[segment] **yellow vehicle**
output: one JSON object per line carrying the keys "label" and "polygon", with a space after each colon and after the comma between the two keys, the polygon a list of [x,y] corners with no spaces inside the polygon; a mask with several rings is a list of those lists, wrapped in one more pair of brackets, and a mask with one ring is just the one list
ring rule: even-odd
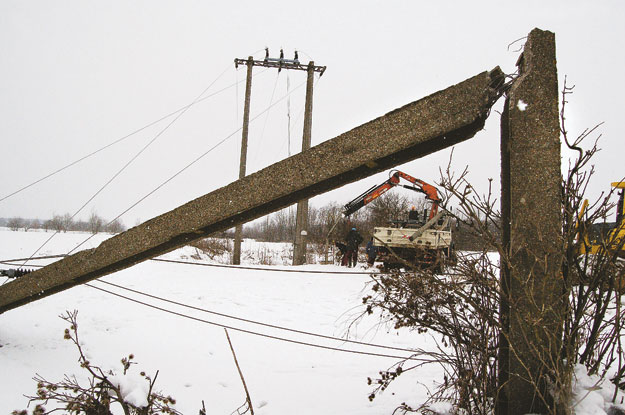
{"label": "yellow vehicle", "polygon": [[[619,189],[619,200],[617,206],[617,211],[616,222],[608,222],[599,224],[595,224],[583,234],[583,242],[580,247],[580,254],[588,253],[595,254],[605,248],[609,252],[616,252],[619,257],[625,258],[625,219],[624,214],[625,202],[624,198],[625,188],[625,182],[613,182],[611,187]],[[581,218],[588,204],[586,199],[582,206],[579,217]]]}

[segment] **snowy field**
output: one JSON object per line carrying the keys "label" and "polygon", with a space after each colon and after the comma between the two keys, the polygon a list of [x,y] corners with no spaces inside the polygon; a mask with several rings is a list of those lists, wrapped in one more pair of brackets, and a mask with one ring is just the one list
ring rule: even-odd
{"label": "snowy field", "polygon": [[[210,414],[229,414],[244,402],[245,394],[223,328],[169,314],[86,286],[79,286],[0,315],[0,414],[27,407],[23,394],[34,394],[36,385],[32,378],[37,373],[49,380],[61,380],[64,374],[83,375],[77,363],[77,349],[62,336],[67,324],[58,317],[67,310],[78,310],[79,334],[92,361],[104,368],[119,371],[121,358],[132,352],[138,365],[132,371],[159,372],[157,388],[177,399],[176,408],[184,414],[197,414],[203,399]],[[277,270],[295,268],[282,266],[265,267],[267,271],[187,265],[148,261],[134,267],[100,279],[130,288],[201,308],[276,325],[338,337],[347,336],[349,324],[361,308],[364,287],[369,278],[366,274],[331,274],[347,270],[341,267],[312,265],[296,268],[303,270],[322,270],[328,273],[282,272]],[[438,370],[405,374],[372,403],[367,398],[371,390],[366,381],[394,363],[396,359],[334,351],[280,341],[230,330],[230,335],[257,414],[390,414],[400,402],[417,403],[425,398],[426,390],[419,383],[429,386],[441,377]],[[95,281],[93,285],[196,318],[243,329],[336,348],[403,356],[408,353],[395,350],[368,347],[281,331],[196,311],[155,300]],[[348,338],[403,348],[424,346],[428,339],[415,333],[388,331],[371,318],[351,329]],[[13,232],[0,227],[0,259],[29,257],[51,234],[42,232]],[[64,254],[89,235],[68,233],[57,235],[39,255]],[[186,248],[169,253],[165,258],[190,260],[195,249]],[[254,258],[259,246],[252,243],[243,245],[243,260]],[[267,250],[280,253],[285,246],[273,243]],[[92,247],[99,244],[106,236],[100,235],[90,241]]]}
{"label": "snowy field", "polygon": [[[275,255],[275,263],[284,263],[279,258],[289,248],[283,244],[259,244],[252,241],[243,245],[243,261],[261,270],[232,267],[211,267],[150,261],[92,282],[93,286],[201,320],[195,320],[161,311],[87,286],[79,286],[0,315],[0,415],[26,408],[28,401],[23,395],[35,393],[34,375],[38,374],[50,381],[60,381],[65,373],[84,376],[77,363],[78,353],[72,343],[62,338],[67,324],[58,317],[67,310],[78,310],[79,335],[92,363],[120,373],[120,359],[133,352],[137,364],[130,372],[154,374],[159,369],[157,389],[176,398],[176,408],[184,414],[197,414],[203,399],[209,414],[230,414],[245,401],[244,391],[223,329],[208,322],[283,338],[340,349],[406,357],[407,352],[359,345],[284,331],[235,320],[153,299],[107,284],[111,283],[203,309],[284,327],[400,348],[433,348],[432,338],[405,330],[395,331],[379,325],[376,318],[369,317],[350,329],[350,324],[362,309],[362,300],[368,276],[363,268],[360,274],[345,273],[346,269],[332,265],[293,267],[283,265],[257,266],[258,253]],[[397,362],[394,358],[344,352],[281,341],[230,329],[230,335],[257,414],[390,414],[402,402],[417,406],[427,398],[427,390],[442,380],[442,371],[437,365],[405,373],[371,403],[367,398],[372,390],[366,380]],[[0,227],[0,260],[28,257],[52,234],[41,232],[13,232]],[[576,401],[576,414],[603,414],[610,390],[597,388],[596,380],[579,373]],[[66,253],[89,235],[79,233],[58,234],[38,255]],[[161,257],[173,260],[193,261],[194,249],[184,248]],[[107,236],[99,235],[82,247],[96,246]],[[279,270],[299,270],[303,272],[284,272]],[[208,263],[207,257],[197,262]]]}

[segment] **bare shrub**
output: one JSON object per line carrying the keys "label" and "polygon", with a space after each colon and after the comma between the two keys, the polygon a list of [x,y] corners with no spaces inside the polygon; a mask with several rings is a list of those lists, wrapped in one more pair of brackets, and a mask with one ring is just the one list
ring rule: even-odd
{"label": "bare shrub", "polygon": [[47,227],[59,233],[62,232],[67,232],[69,223],[66,219],[70,218],[68,214],[64,216],[59,215],[54,213],[53,218],[47,221]]}
{"label": "bare shrub", "polygon": [[[45,415],[57,412],[78,415],[112,415],[120,409],[124,415],[158,415],[162,414],[183,415],[172,406],[177,403],[174,398],[154,389],[159,371],[152,377],[142,371],[131,381],[122,382],[119,378],[128,376],[131,368],[136,364],[133,353],[121,359],[122,370],[118,374],[111,370],[105,371],[88,360],[78,335],[77,311],[67,312],[59,317],[71,325],[64,332],[64,338],[71,341],[79,352],[79,366],[89,373],[87,384],[80,384],[75,375],[65,375],[62,381],[52,382],[37,374],[33,379],[37,384],[37,393],[29,397],[29,405],[35,403],[31,415]],[[245,402],[231,413],[255,415],[249,391],[228,332],[224,329],[237,369],[245,391]],[[137,394],[137,389],[127,386],[138,381],[145,381],[148,387],[144,397]],[[28,410],[14,410],[11,415],[28,415]],[[202,407],[199,411],[199,415],[206,415],[207,411],[203,400]],[[51,403],[54,409],[45,409]]]}
{"label": "bare shrub", "polygon": [[219,257],[230,251],[231,249],[229,242],[229,240],[220,238],[206,238],[196,241],[192,242],[190,245],[205,254],[211,259],[215,259],[215,257]]}
{"label": "bare shrub", "polygon": [[[496,363],[499,320],[498,269],[486,251],[479,253],[460,255],[454,275],[440,275],[426,269],[403,273],[397,272],[372,277],[371,294],[365,297],[366,313],[381,312],[384,319],[392,323],[395,329],[407,327],[424,334],[430,332],[438,334],[439,350],[432,352],[420,352],[421,357],[428,357],[442,366],[445,372],[442,384],[428,401],[445,400],[453,401],[456,407],[472,414],[489,414],[492,410],[492,399],[496,391]],[[419,366],[407,367],[401,362],[382,372],[370,396],[371,400],[401,374]],[[421,408],[400,407],[405,412],[425,409],[430,402],[425,402]]]}
{"label": "bare shrub", "polygon": [[264,265],[274,265],[273,256],[272,252],[265,246],[263,246],[258,248],[257,252],[257,256],[259,264]]}
{"label": "bare shrub", "polygon": [[[500,239],[501,217],[491,192],[481,197],[467,180],[467,170],[455,177],[448,168],[441,178],[440,187],[445,191],[445,201],[455,200],[459,207],[455,218],[482,242],[482,250],[471,254],[458,255],[458,264],[446,274],[436,274],[427,269],[406,273],[394,273],[373,277],[368,295],[363,299],[366,309],[365,314],[380,312],[383,320],[397,328],[404,327],[423,333],[432,333],[439,349],[429,352],[421,351],[415,355],[435,361],[443,367],[445,375],[439,386],[422,406],[415,408],[402,404],[398,409],[399,413],[414,412],[432,413],[427,407],[434,401],[452,401],[457,412],[469,414],[492,414],[502,387],[498,382],[500,340],[509,340],[502,324],[501,302],[510,300],[502,289],[499,274],[501,264],[509,264],[508,254]],[[598,199],[582,214],[581,210],[585,192],[594,169],[589,162],[597,150],[596,142],[585,150],[581,145],[596,129],[588,129],[571,142],[563,127],[564,143],[578,155],[570,162],[569,171],[562,181],[562,242],[564,292],[560,296],[566,304],[566,311],[558,339],[551,339],[549,352],[529,347],[534,359],[540,359],[545,371],[538,382],[532,383],[536,398],[548,404],[554,414],[568,411],[572,370],[575,365],[583,364],[588,372],[609,380],[616,387],[612,402],[617,402],[617,390],[625,391],[625,351],[623,347],[625,311],[622,305],[624,261],[618,257],[625,241],[605,241],[601,250],[591,254],[584,236],[593,225],[602,221],[614,206],[608,194]],[[380,372],[380,377],[369,382],[376,385],[370,398],[382,391],[401,374],[416,367],[406,367],[405,362],[399,362],[392,367]],[[528,325],[520,330],[540,330],[539,325]],[[546,355],[560,357],[554,360],[544,359]],[[519,334],[534,337],[527,331]],[[533,297],[527,301],[541,302]],[[543,384],[550,385],[546,393]]]}
{"label": "bare shrub", "polygon": [[[103,415],[112,415],[111,408],[119,406],[125,415],[181,414],[173,407],[175,399],[154,390],[158,372],[152,377],[141,371],[140,376],[148,385],[148,390],[144,400],[145,404],[140,406],[127,400],[125,392],[115,379],[120,376],[111,370],[106,372],[88,360],[78,337],[77,310],[59,316],[71,326],[64,332],[64,338],[71,341],[76,347],[79,353],[79,363],[81,368],[88,372],[89,380],[87,385],[81,385],[74,375],[65,375],[63,381],[53,382],[47,380],[40,375],[36,375],[33,379],[37,382],[37,393],[33,396],[26,396],[30,399],[29,403],[37,403],[32,411],[32,415],[44,415],[59,411],[66,411],[70,414]],[[122,368],[121,375],[126,376],[131,367],[137,364],[131,354],[121,359]],[[27,410],[13,411],[13,415],[27,415]],[[53,404],[54,408],[49,410],[44,407]]]}

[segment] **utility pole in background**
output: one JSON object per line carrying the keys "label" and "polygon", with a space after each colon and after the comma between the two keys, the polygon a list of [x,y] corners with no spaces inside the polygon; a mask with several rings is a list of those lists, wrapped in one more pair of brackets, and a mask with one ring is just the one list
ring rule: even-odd
{"label": "utility pole in background", "polygon": [[[253,66],[259,66],[271,68],[277,68],[279,72],[284,69],[304,70],[308,72],[306,95],[305,113],[303,133],[302,151],[310,148],[311,142],[312,114],[312,100],[314,73],[319,72],[321,77],[325,70],[326,66],[315,66],[313,60],[307,65],[300,65],[297,50],[293,59],[284,59],[284,54],[282,49],[279,58],[269,58],[269,50],[265,48],[266,54],[264,60],[254,60],[252,56],[245,59],[236,58],[234,62],[237,69],[239,65],[247,65],[247,75],[243,122],[239,179],[246,175],[246,166],[250,103],[252,70]],[[306,249],[306,238],[308,223],[308,199],[298,201],[298,206],[296,218],[296,232],[294,245],[293,264],[298,265],[305,263]],[[233,257],[233,264],[240,265],[242,230],[242,225],[238,225],[235,229],[235,239]]]}
{"label": "utility pole in background", "polygon": [[[308,216],[308,199],[302,199],[297,204],[296,222],[293,252],[293,265],[301,265],[306,263],[307,242]],[[311,145],[312,115],[313,102],[314,62],[310,60],[307,71],[307,81],[305,103],[305,108],[303,132],[302,145],[302,151],[308,150]]]}
{"label": "utility pole in background", "polygon": [[[253,56],[249,56],[246,62],[247,68],[247,72],[244,107],[243,120],[241,151],[240,160],[239,179],[243,178],[246,174],[246,169],[247,149],[249,125],[250,104],[252,80],[252,71],[254,64]],[[242,224],[240,224],[235,227],[235,239],[233,257],[232,261],[234,265],[240,265],[242,232]],[[238,67],[238,63],[235,59],[235,67]]]}

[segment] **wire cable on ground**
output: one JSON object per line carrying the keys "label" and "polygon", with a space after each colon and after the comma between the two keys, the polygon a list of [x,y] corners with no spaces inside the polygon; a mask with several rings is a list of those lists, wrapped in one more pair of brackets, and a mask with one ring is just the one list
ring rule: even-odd
{"label": "wire cable on ground", "polygon": [[[178,264],[191,265],[209,267],[232,269],[260,271],[315,274],[349,275],[381,275],[381,272],[357,271],[331,271],[317,270],[268,268],[236,265],[214,264],[159,258],[150,258],[151,261]],[[0,260],[0,264],[20,267],[21,265],[17,263],[28,259],[29,258],[17,258],[15,259],[10,259]],[[42,259],[46,259],[63,258],[69,256],[68,254],[61,254],[57,255],[52,255],[30,258],[30,261],[34,261]],[[44,265],[36,265],[32,264],[28,266],[39,268],[44,267]]]}
{"label": "wire cable on ground", "polygon": [[[118,219],[154,193],[192,166],[229,139],[242,130],[243,127],[241,126],[221,140],[181,169],[177,172],[144,196],[109,222],[109,224]],[[250,122],[252,122],[268,111],[274,106],[286,98],[286,95],[279,99],[273,104],[250,119]],[[93,237],[95,235],[92,235],[86,239],[67,253],[70,254]],[[303,86],[306,82],[303,82],[295,88],[292,92]]]}
{"label": "wire cable on ground", "polygon": [[410,349],[383,345],[336,337],[280,326],[244,318],[205,309],[154,295],[120,285],[97,279],[98,282],[113,286],[117,288],[125,290],[151,298],[194,310],[227,318],[248,323],[299,334],[322,338],[337,341],[385,349],[389,349],[414,353],[416,350]]}
{"label": "wire cable on ground", "polygon": [[188,319],[210,325],[262,337],[300,345],[329,350],[356,354],[405,360],[427,362],[432,360],[419,358],[378,353],[353,350],[321,345],[313,343],[290,339],[262,333],[218,323],[185,314],[164,308],[122,295],[93,285],[89,283],[85,283],[87,286],[147,307]]}
{"label": "wire cable on ground", "polygon": [[215,264],[203,263],[179,260],[174,260],[159,258],[151,258],[152,261],[175,263],[179,264],[203,266],[211,267],[226,268],[247,270],[268,271],[276,272],[299,273],[322,274],[330,274],[339,275],[343,274],[348,275],[374,275],[381,274],[378,272],[352,271],[327,271],[319,270],[277,269],[257,267],[243,266],[235,265]]}
{"label": "wire cable on ground", "polygon": [[[235,316],[206,309],[179,302],[144,292],[103,280],[97,279],[98,282],[154,299],[190,309],[231,319],[261,326],[285,331],[300,334],[348,343],[372,347],[392,350],[403,351],[414,353],[416,350],[410,349],[383,345],[331,336],[275,325],[258,321]],[[0,263],[5,263],[9,261],[18,261],[16,260],[8,260],[6,261],[0,261]],[[43,258],[52,258],[58,256],[48,256]],[[164,261],[167,262],[177,262],[175,261]],[[292,271],[290,270],[280,270],[283,271]]]}

